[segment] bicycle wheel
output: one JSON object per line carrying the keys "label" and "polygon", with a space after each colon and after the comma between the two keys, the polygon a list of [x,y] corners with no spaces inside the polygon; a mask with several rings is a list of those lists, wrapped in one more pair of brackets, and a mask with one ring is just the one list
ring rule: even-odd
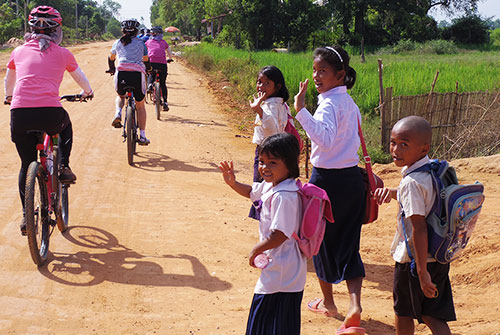
{"label": "bicycle wheel", "polygon": [[63,184],[62,183],[60,197],[61,195],[61,211],[62,225],[60,226],[58,220],[58,227],[61,232],[63,232],[67,230],[69,222],[69,185],[65,184]]}
{"label": "bicycle wheel", "polygon": [[52,191],[54,194],[52,197],[53,204],[52,206],[54,210],[58,229],[63,233],[67,228],[67,221],[65,221],[63,217],[61,199],[63,184],[59,180],[59,176],[62,169],[61,164],[60,149],[56,146],[54,146],[53,153],[53,170],[51,175],[52,185]]}
{"label": "bicycle wheel", "polygon": [[160,120],[160,114],[162,106],[161,105],[161,91],[160,84],[157,82],[155,82],[154,91],[155,97],[155,108],[157,120]]}
{"label": "bicycle wheel", "polygon": [[128,164],[131,165],[133,164],[133,156],[135,152],[136,137],[135,122],[135,113],[134,109],[130,106],[127,106],[126,111],[126,115],[127,121],[126,125],[127,147],[127,152]]}
{"label": "bicycle wheel", "polygon": [[25,217],[26,221],[28,242],[31,256],[35,264],[42,265],[47,259],[49,244],[49,238],[48,205],[48,196],[43,174],[43,168],[39,162],[32,162],[29,166],[27,174],[25,194]]}

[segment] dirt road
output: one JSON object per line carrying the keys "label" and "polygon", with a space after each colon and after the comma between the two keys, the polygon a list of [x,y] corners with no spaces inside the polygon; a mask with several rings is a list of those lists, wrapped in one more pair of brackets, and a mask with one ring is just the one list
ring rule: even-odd
{"label": "dirt road", "polygon": [[[0,211],[4,219],[0,225],[0,334],[243,334],[258,270],[248,267],[247,255],[259,236],[256,222],[246,217],[249,203],[230,190],[223,182],[216,165],[222,159],[234,159],[240,181],[250,181],[253,147],[249,139],[235,136],[239,132],[229,125],[228,116],[220,112],[223,108],[207,89],[206,80],[177,62],[170,65],[168,80],[170,111],[163,113],[160,122],[155,119],[152,106],[148,106],[147,136],[152,140],[148,147],[138,147],[135,166],[128,166],[126,158],[126,148],[119,131],[111,127],[115,95],[111,78],[105,74],[110,43],[106,42],[71,48],[96,93],[95,99],[88,104],[64,103],[73,121],[74,137],[71,165],[78,178],[77,184],[70,188],[70,230],[64,234],[55,231],[51,239],[49,260],[45,266],[37,268],[30,259],[26,238],[19,235],[21,211],[17,190],[18,156],[10,139],[8,107],[0,107],[0,135],[5,143],[0,147],[1,187]],[[463,182],[480,180],[486,183],[487,199],[473,240],[464,257],[453,264],[452,277],[458,321],[451,324],[453,334],[495,334],[499,331],[500,297],[496,295],[500,288],[500,221],[497,204],[500,200],[500,156],[454,162]],[[361,246],[367,272],[363,293],[363,325],[370,334],[394,334],[391,291],[393,263],[388,252],[394,229],[395,203],[382,207],[379,221],[364,227]],[[342,321],[309,313],[304,303],[320,294],[311,265],[304,296],[302,334],[332,334]],[[388,185],[396,186],[399,180],[398,170],[392,165],[375,167]],[[339,311],[346,313],[347,297],[345,285],[338,285],[336,294]],[[67,75],[61,89],[61,95],[80,91]],[[3,79],[8,55],[0,53],[0,74]],[[418,327],[417,334],[430,334],[424,327]]]}

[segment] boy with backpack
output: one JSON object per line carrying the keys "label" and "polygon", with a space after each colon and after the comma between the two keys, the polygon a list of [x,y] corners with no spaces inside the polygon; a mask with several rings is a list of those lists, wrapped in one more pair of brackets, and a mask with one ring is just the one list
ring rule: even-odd
{"label": "boy with backpack", "polygon": [[[395,124],[391,133],[390,152],[396,166],[401,167],[403,177],[397,189],[381,188],[377,189],[374,194],[379,204],[390,202],[392,198],[400,203],[397,228],[391,248],[391,253],[395,261],[393,296],[394,304],[396,335],[414,334],[414,319],[426,324],[434,335],[451,335],[447,322],[456,320],[449,274],[449,263],[443,264],[436,261],[428,252],[428,225],[425,218],[432,212],[436,194],[433,178],[430,172],[416,170],[431,162],[428,156],[432,136],[431,125],[424,119],[417,116],[410,116],[402,119]],[[412,270],[412,257],[415,261],[416,273]]]}

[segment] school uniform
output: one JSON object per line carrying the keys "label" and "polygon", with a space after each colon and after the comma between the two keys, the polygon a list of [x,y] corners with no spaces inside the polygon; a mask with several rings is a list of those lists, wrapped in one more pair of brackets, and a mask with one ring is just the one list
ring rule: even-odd
{"label": "school uniform", "polygon": [[254,201],[262,201],[259,225],[259,231],[260,241],[267,239],[273,231],[280,230],[288,239],[279,246],[264,252],[270,260],[266,268],[262,269],[261,274],[254,289],[254,294],[248,320],[246,334],[284,334],[300,334],[300,309],[307,272],[307,260],[300,250],[297,243],[293,237],[293,233],[298,233],[300,225],[300,199],[298,193],[298,188],[294,179],[287,179],[273,187],[272,183],[262,182],[253,184],[250,199]]}
{"label": "school uniform", "polygon": [[[254,157],[253,171],[253,182],[261,182],[262,178],[258,171],[258,165],[259,159],[258,154],[259,146],[267,137],[275,134],[284,132],[288,118],[288,108],[281,97],[270,97],[262,102],[261,107],[263,112],[261,117],[257,114],[254,122],[255,126],[252,141],[256,146]],[[259,215],[258,210],[254,207],[260,205],[257,203],[250,208],[249,217],[259,220]]]}
{"label": "school uniform", "polygon": [[[397,194],[397,199],[400,205],[400,209],[397,219],[397,229],[391,247],[391,254],[396,262],[395,266],[393,291],[394,309],[396,315],[414,318],[423,324],[422,314],[446,321],[452,321],[456,320],[449,274],[449,264],[440,264],[428,253],[427,258],[427,269],[430,273],[432,282],[437,285],[438,293],[437,298],[426,298],[421,290],[418,277],[413,275],[410,270],[410,264],[411,260],[408,254],[408,247],[414,257],[415,251],[412,239],[413,231],[411,222],[407,219],[404,220],[405,229],[403,229],[401,218],[403,210],[406,218],[417,215],[426,217],[431,211],[436,196],[431,175],[427,172],[411,172],[430,162],[430,157],[426,156],[409,167],[403,167],[402,172],[403,177],[398,187]],[[407,240],[406,241],[404,231],[406,231]]]}
{"label": "school uniform", "polygon": [[304,108],[297,113],[296,117],[311,140],[311,161],[313,169],[310,182],[324,189],[327,193],[331,202],[334,223],[326,223],[325,236],[319,252],[313,259],[317,276],[322,280],[329,283],[338,283],[344,280],[353,279],[365,276],[364,266],[359,251],[361,228],[365,206],[365,188],[361,173],[358,167],[359,160],[357,152],[360,145],[360,141],[358,133],[358,122],[361,118],[359,109],[347,92],[346,86],[338,86],[318,96],[318,106],[313,116]]}

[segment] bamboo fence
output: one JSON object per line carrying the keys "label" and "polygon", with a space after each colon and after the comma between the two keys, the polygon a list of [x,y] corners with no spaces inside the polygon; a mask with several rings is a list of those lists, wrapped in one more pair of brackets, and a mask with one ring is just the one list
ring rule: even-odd
{"label": "bamboo fence", "polygon": [[448,160],[457,158],[490,155],[500,152],[500,92],[477,92],[459,93],[455,92],[441,93],[434,93],[432,89],[429,94],[410,96],[392,96],[392,87],[384,89],[383,102],[379,108],[381,115],[381,144],[385,152],[389,152],[390,133],[393,126],[401,118],[411,115],[421,116],[430,122],[433,129],[433,134],[431,146],[431,153],[434,157]]}

